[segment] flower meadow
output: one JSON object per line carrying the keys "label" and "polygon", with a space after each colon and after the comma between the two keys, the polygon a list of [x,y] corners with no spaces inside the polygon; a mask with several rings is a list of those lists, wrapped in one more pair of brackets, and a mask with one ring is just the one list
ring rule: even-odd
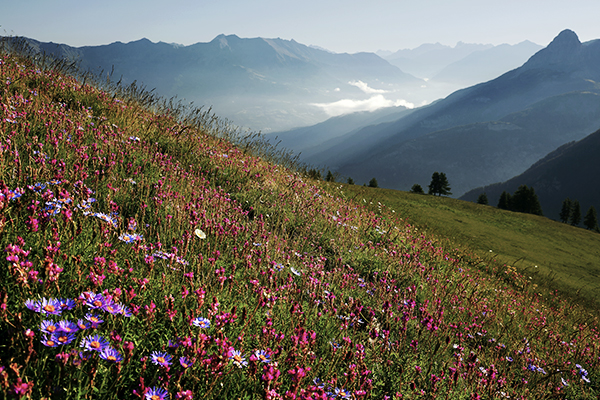
{"label": "flower meadow", "polygon": [[107,90],[5,50],[0,55],[0,247],[0,392],[3,398],[188,399],[538,399],[547,398],[596,399],[600,394],[600,342],[597,317],[559,297],[540,294],[512,267],[483,260],[463,250],[442,247],[435,238],[424,235],[384,205],[348,198],[340,186],[310,179],[296,169],[272,162],[257,148],[225,139],[213,117],[186,118],[167,106],[145,105],[143,93]]}

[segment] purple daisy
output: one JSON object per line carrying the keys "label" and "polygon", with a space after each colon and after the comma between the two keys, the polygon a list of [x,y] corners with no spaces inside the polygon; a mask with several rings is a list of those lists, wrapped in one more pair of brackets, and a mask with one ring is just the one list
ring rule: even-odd
{"label": "purple daisy", "polygon": [[122,305],[118,304],[119,303],[108,302],[101,308],[105,311],[111,314],[112,315],[121,314],[123,311]]}
{"label": "purple daisy", "polygon": [[55,333],[59,328],[57,324],[53,321],[47,320],[45,320],[41,322],[40,326],[40,330],[44,333],[50,334],[51,335]]}
{"label": "purple daisy", "polygon": [[207,319],[202,317],[198,317],[193,320],[192,324],[203,329],[206,329],[210,327],[210,320]]}
{"label": "purple daisy", "polygon": [[153,387],[148,389],[148,390],[145,394],[145,399],[148,400],[164,400],[168,399],[168,394],[167,390],[159,387]]}
{"label": "purple daisy", "polygon": [[86,313],[85,319],[91,323],[91,327],[93,328],[97,328],[99,324],[104,322],[104,321],[94,314],[88,313],[87,315]]}
{"label": "purple daisy", "polygon": [[188,359],[184,356],[183,356],[179,358],[179,362],[182,367],[186,369],[192,366],[194,362]]}
{"label": "purple daisy", "polygon": [[100,355],[101,358],[108,361],[115,362],[119,362],[123,360],[123,358],[121,354],[115,349],[109,346],[101,350]]}
{"label": "purple daisy", "polygon": [[70,333],[64,332],[60,331],[62,332],[57,332],[54,336],[58,343],[62,345],[68,344],[75,340],[75,335],[74,333]]}
{"label": "purple daisy", "polygon": [[60,298],[62,299],[57,299],[58,304],[59,303],[61,310],[71,310],[77,306],[77,304],[73,299],[67,298]]}
{"label": "purple daisy", "polygon": [[57,330],[63,332],[69,333],[73,333],[78,332],[79,328],[77,324],[71,321],[67,320],[63,320],[58,322]]}
{"label": "purple daisy", "polygon": [[244,367],[248,365],[248,363],[243,356],[241,352],[241,351],[231,349],[229,359],[233,361],[234,364],[240,368]]}
{"label": "purple daisy", "polygon": [[42,338],[41,342],[44,346],[49,347],[56,347],[60,344],[59,343],[54,336],[55,335],[49,335],[45,334]]}
{"label": "purple daisy", "polygon": [[40,312],[43,314],[60,315],[62,311],[60,304],[56,299],[48,299],[44,298],[41,300],[40,307]]}
{"label": "purple daisy", "polygon": [[168,367],[171,364],[172,356],[164,352],[160,352],[156,351],[151,354],[151,356],[152,362],[157,365],[164,367]]}
{"label": "purple daisy", "polygon": [[92,351],[96,351],[100,352],[105,348],[109,346],[109,342],[104,338],[96,334],[97,335],[90,335],[83,339],[80,346],[85,348],[87,350]]}
{"label": "purple daisy", "polygon": [[105,306],[108,302],[104,297],[102,294],[98,294],[93,297],[94,298],[87,299],[86,304],[90,309],[99,309]]}
{"label": "purple daisy", "polygon": [[256,351],[255,351],[254,355],[257,359],[259,361],[267,364],[271,362],[271,359],[269,354],[268,354],[263,350],[258,350]]}

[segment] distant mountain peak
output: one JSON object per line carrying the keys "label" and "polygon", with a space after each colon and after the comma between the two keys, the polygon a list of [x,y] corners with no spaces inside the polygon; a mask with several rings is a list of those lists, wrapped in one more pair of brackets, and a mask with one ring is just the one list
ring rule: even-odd
{"label": "distant mountain peak", "polygon": [[547,50],[557,54],[561,54],[570,53],[577,50],[581,47],[581,43],[576,33],[571,30],[565,29],[556,36],[551,43],[547,46]]}
{"label": "distant mountain peak", "polygon": [[569,29],[565,29],[557,35],[549,45],[532,56],[529,61],[525,64],[525,67],[546,67],[553,66],[555,67],[560,65],[565,66],[577,62],[577,56],[581,49],[582,45],[576,33]]}

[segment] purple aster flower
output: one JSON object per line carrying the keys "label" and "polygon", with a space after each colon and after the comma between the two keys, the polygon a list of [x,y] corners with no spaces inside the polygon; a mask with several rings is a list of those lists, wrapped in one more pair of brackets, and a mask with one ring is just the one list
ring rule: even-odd
{"label": "purple aster flower", "polygon": [[43,332],[51,335],[55,333],[58,329],[58,324],[57,324],[53,321],[47,320],[45,320],[41,322],[40,326],[40,330]]}
{"label": "purple aster flower", "polygon": [[62,311],[60,304],[56,299],[49,299],[43,298],[41,301],[40,308],[40,312],[43,314],[60,315]]}
{"label": "purple aster flower", "polygon": [[105,360],[113,362],[119,362],[123,360],[123,358],[121,354],[115,349],[109,346],[108,346],[103,349],[102,349],[100,353],[100,357]]}
{"label": "purple aster flower", "polygon": [[79,347],[83,347],[89,351],[96,351],[100,352],[105,348],[109,346],[109,342],[104,338],[96,334],[97,335],[90,335],[83,339]]}
{"label": "purple aster flower", "polygon": [[265,363],[267,364],[271,362],[271,359],[269,354],[268,354],[263,350],[256,350],[254,354],[255,356],[260,362]]}
{"label": "purple aster flower", "polygon": [[168,367],[171,364],[172,356],[164,352],[160,352],[156,351],[151,354],[151,356],[152,362],[157,365],[164,367]]}
{"label": "purple aster flower", "polygon": [[88,322],[81,319],[79,319],[77,323],[77,328],[78,326],[79,330],[86,330],[90,328],[91,328],[91,324]]}
{"label": "purple aster flower", "polygon": [[60,344],[59,343],[55,337],[54,335],[49,335],[45,334],[42,338],[41,342],[44,346],[49,347],[56,347]]}
{"label": "purple aster flower", "polygon": [[25,306],[30,310],[39,313],[41,312],[41,302],[29,299],[25,301]]}
{"label": "purple aster flower", "polygon": [[63,345],[71,343],[75,339],[75,335],[74,333],[70,333],[64,332],[60,331],[62,332],[57,332],[54,336],[59,343],[59,344]]}
{"label": "purple aster flower", "polygon": [[345,399],[351,399],[351,393],[344,389],[335,388],[334,391],[335,396],[336,398]]}
{"label": "purple aster flower", "polygon": [[183,356],[179,358],[179,362],[182,367],[186,369],[192,366],[194,362],[188,359],[184,356]]}
{"label": "purple aster flower", "polygon": [[198,317],[193,320],[193,325],[201,328],[206,329],[210,327],[210,321],[207,319],[202,317]]}
{"label": "purple aster flower", "polygon": [[78,332],[79,328],[77,324],[71,321],[67,320],[63,320],[58,322],[58,331],[69,333],[73,333]]}
{"label": "purple aster flower", "polygon": [[164,400],[168,399],[168,394],[167,390],[159,387],[152,387],[146,392],[145,397],[146,400]]}
{"label": "purple aster flower", "polygon": [[67,298],[62,298],[57,300],[58,304],[59,303],[61,310],[71,310],[77,306],[77,304],[73,299]]}
{"label": "purple aster flower", "polygon": [[122,307],[119,303],[108,302],[101,308],[105,311],[110,313],[111,315],[120,314],[123,312]]}
{"label": "purple aster flower", "polygon": [[230,349],[230,354],[229,359],[233,361],[234,364],[240,368],[244,367],[248,365],[248,363],[245,359],[240,351],[232,349],[231,351]]}
{"label": "purple aster flower", "polygon": [[99,324],[104,322],[104,321],[94,314],[88,313],[87,315],[86,313],[85,319],[91,323],[91,327],[93,328],[97,328]]}
{"label": "purple aster flower", "polygon": [[94,298],[87,299],[86,304],[90,309],[99,309],[105,306],[108,302],[104,297],[102,294],[98,294],[93,297]]}
{"label": "purple aster flower", "polygon": [[130,308],[122,305],[121,304],[119,305],[123,308],[121,310],[121,314],[125,317],[130,317],[132,316],[132,312]]}

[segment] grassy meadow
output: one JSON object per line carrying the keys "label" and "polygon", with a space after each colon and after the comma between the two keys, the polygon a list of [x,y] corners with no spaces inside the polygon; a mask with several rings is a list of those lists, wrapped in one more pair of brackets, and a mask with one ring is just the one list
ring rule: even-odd
{"label": "grassy meadow", "polygon": [[533,282],[550,290],[557,290],[594,310],[600,309],[600,234],[531,214],[516,213],[487,206],[445,197],[423,195],[407,192],[353,185],[343,185],[348,198],[365,199],[371,202],[380,201],[419,228],[438,238],[446,246],[470,249],[484,260],[483,264],[492,261],[513,266],[522,274],[532,278]]}
{"label": "grassy meadow", "polygon": [[386,191],[375,191],[380,200],[348,195],[346,187],[309,179],[287,155],[237,131],[209,112],[183,108],[169,101],[161,102],[137,87],[121,88],[70,74],[64,65],[0,50],[0,245],[4,252],[0,262],[0,392],[2,398],[67,399],[539,399],[549,398],[596,399],[600,394],[600,346],[597,316],[565,296],[542,297],[530,279],[512,266],[491,260],[482,267],[481,257],[456,232],[448,239],[413,225],[410,204],[387,206]]}

